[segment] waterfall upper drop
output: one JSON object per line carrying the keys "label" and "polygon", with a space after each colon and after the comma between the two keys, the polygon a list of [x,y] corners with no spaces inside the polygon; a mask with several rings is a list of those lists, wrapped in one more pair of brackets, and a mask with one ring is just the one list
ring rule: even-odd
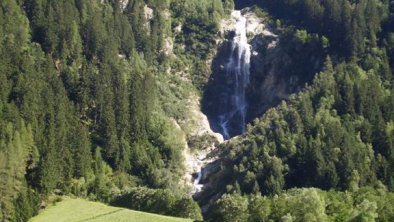
{"label": "waterfall upper drop", "polygon": [[233,11],[232,16],[235,20],[234,34],[223,47],[227,49],[217,55],[224,60],[220,66],[220,69],[213,73],[212,78],[219,79],[213,81],[219,81],[223,83],[215,85],[221,88],[219,90],[216,86],[212,91],[210,97],[214,97],[214,100],[210,99],[211,103],[208,113],[212,127],[215,131],[221,133],[226,140],[233,136],[241,134],[245,131],[248,107],[246,94],[248,86],[250,82],[250,72],[251,46],[248,42],[247,35],[247,19],[242,15],[241,11]]}

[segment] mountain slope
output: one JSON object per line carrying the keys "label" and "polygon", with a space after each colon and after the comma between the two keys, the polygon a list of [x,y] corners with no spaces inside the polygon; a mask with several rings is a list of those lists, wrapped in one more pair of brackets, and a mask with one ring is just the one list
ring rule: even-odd
{"label": "mountain slope", "polygon": [[[52,194],[69,195],[109,203],[120,200],[123,206],[167,215],[200,218],[215,220],[255,221],[269,208],[278,208],[261,220],[300,220],[316,213],[319,219],[346,221],[387,221],[394,211],[374,198],[357,199],[350,195],[391,196],[394,186],[394,25],[394,0],[384,0],[163,0],[0,0],[0,221],[27,221]],[[318,209],[290,207],[296,204],[285,199],[290,196],[297,204],[303,198],[327,207]],[[333,192],[332,198],[349,193],[349,198],[339,199],[333,207],[324,205],[326,191]],[[242,210],[249,213],[233,218],[224,216]],[[211,130],[224,134],[226,142]],[[239,7],[252,6],[234,11],[234,6]],[[347,206],[344,214],[338,206]],[[364,209],[368,214],[357,214]],[[286,200],[277,201],[276,196]]]}

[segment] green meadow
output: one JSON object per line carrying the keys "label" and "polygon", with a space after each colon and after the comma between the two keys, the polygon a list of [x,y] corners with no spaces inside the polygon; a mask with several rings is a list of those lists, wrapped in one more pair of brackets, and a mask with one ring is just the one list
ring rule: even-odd
{"label": "green meadow", "polygon": [[190,222],[193,220],[165,216],[119,208],[108,206],[104,204],[80,199],[66,199],[60,202],[59,202],[40,213],[39,215],[28,221],[31,222],[100,222],[162,222]]}

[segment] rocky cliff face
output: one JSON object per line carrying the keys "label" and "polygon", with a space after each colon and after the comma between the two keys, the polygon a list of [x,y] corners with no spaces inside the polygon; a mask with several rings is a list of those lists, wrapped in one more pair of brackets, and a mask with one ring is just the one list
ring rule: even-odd
{"label": "rocky cliff face", "polygon": [[282,100],[288,97],[289,94],[298,90],[298,77],[296,76],[288,75],[283,68],[291,65],[293,59],[280,47],[280,38],[276,35],[272,33],[268,28],[259,34],[253,37],[251,41],[254,51],[251,61],[251,74],[252,72],[251,80],[252,84],[250,86],[248,93],[248,98],[251,104],[248,115],[248,120],[250,121],[262,114],[269,108],[275,106]]}
{"label": "rocky cliff face", "polygon": [[[299,91],[304,84],[312,79],[313,75],[304,78],[300,78],[300,73],[293,72],[293,68],[297,65],[295,59],[296,55],[291,54],[291,50],[287,48],[282,47],[281,36],[275,35],[275,30],[267,25],[264,19],[260,18],[248,8],[241,10],[242,16],[245,20],[245,30],[247,38],[247,43],[242,43],[250,46],[250,58],[245,62],[245,55],[239,52],[246,49],[241,49],[240,44],[234,41],[240,41],[239,30],[239,20],[233,16],[229,19],[222,22],[221,34],[225,40],[221,43],[217,54],[212,63],[212,73],[206,88],[203,99],[203,110],[207,115],[213,130],[220,133],[227,139],[243,133],[246,124],[250,122],[257,117],[262,115],[267,109],[276,105],[282,100],[287,98],[290,94]],[[310,68],[310,73],[317,72],[320,66],[321,60],[312,58]],[[247,74],[247,84],[242,80]],[[237,59],[244,61],[233,61]],[[234,67],[229,69],[229,65]]]}
{"label": "rocky cliff face", "polygon": [[237,9],[241,9],[252,6],[254,4],[255,0],[237,0],[233,1],[235,2],[235,8]]}
{"label": "rocky cliff face", "polygon": [[[185,121],[177,122],[185,133],[184,138],[185,175],[182,182],[190,189],[190,193],[196,198],[209,200],[214,199],[217,194],[212,193],[212,185],[217,183],[214,176],[219,169],[222,163],[217,154],[220,150],[219,144],[223,142],[223,138],[228,139],[243,133],[247,123],[260,116],[268,109],[276,105],[291,94],[301,89],[313,76],[305,78],[304,73],[296,69],[299,60],[305,61],[309,64],[301,67],[307,67],[308,73],[316,73],[322,60],[307,53],[303,56],[310,59],[297,59],[303,49],[288,42],[288,38],[270,26],[266,20],[257,16],[251,9],[244,9],[240,11],[234,11],[231,17],[222,21],[217,42],[217,52],[213,60],[207,60],[207,65],[211,64],[211,75],[204,91],[200,106],[200,97],[196,94],[184,100],[189,104],[187,108],[189,112]],[[178,79],[182,81],[190,81],[183,73]],[[180,32],[180,25],[173,30]],[[201,106],[204,113],[199,112]],[[181,71],[188,72],[188,68]]]}
{"label": "rocky cliff face", "polygon": [[128,5],[130,1],[131,0],[121,0],[119,1],[120,5],[122,11],[125,10],[125,9]]}
{"label": "rocky cliff face", "polygon": [[242,15],[241,11],[233,11],[232,18],[236,21],[233,25],[234,29],[231,33],[231,37],[227,39],[223,45],[214,64],[214,68],[219,68],[216,69],[212,78],[215,88],[210,91],[214,91],[211,95],[214,99],[210,105],[210,106],[214,107],[210,116],[209,115],[214,130],[222,134],[225,139],[229,139],[231,137],[242,133],[245,131],[246,121],[246,117],[248,109],[246,94],[250,81],[250,70],[251,46],[248,41],[247,34],[247,21],[246,17]]}

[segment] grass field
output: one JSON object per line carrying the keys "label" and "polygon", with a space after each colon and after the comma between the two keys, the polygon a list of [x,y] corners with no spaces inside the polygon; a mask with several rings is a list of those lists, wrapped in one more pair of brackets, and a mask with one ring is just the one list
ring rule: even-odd
{"label": "grass field", "polygon": [[192,220],[159,215],[130,210],[121,208],[111,207],[104,204],[80,199],[66,199],[52,206],[42,212],[37,216],[28,221],[31,222],[191,222]]}

